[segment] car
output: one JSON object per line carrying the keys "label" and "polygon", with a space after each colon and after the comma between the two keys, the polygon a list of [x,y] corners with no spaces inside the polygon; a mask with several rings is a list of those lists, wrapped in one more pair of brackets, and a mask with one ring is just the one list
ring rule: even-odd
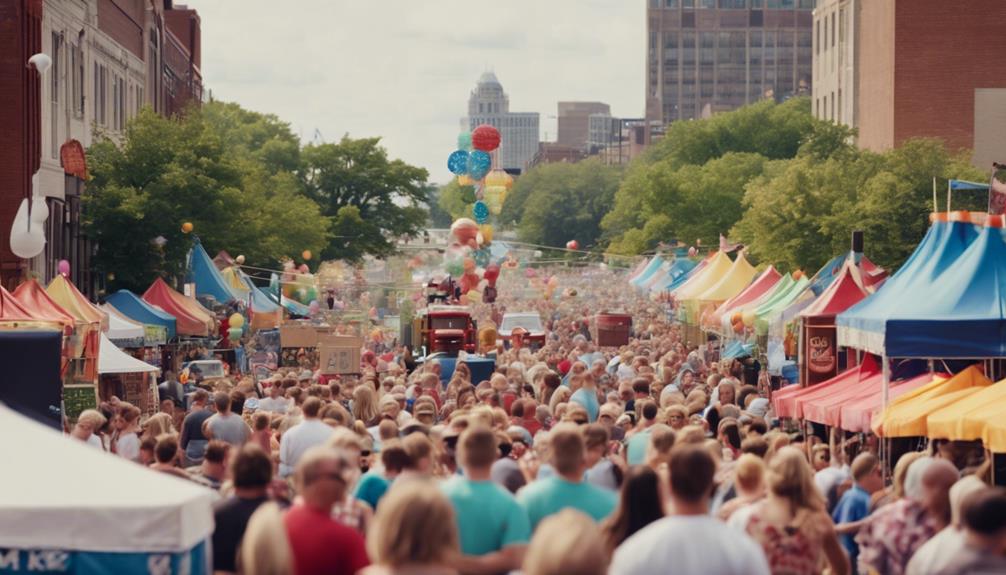
{"label": "car", "polygon": [[505,342],[512,342],[514,330],[523,331],[523,345],[535,349],[545,346],[546,332],[540,314],[536,312],[512,312],[504,314],[502,321],[497,331],[500,338]]}
{"label": "car", "polygon": [[198,360],[188,362],[183,365],[183,374],[187,374],[187,379],[195,381],[197,372],[200,376],[200,381],[212,381],[226,378],[227,374],[223,362],[216,360]]}

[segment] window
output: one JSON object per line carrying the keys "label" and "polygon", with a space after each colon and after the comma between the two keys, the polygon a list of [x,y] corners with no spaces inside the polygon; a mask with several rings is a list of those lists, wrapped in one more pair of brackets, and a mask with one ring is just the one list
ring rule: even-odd
{"label": "window", "polygon": [[815,0],[799,0],[798,5],[799,10],[813,10],[815,6]]}
{"label": "window", "polygon": [[820,36],[821,34],[821,23],[819,19],[815,24],[814,37],[814,54],[820,54],[821,40]]}
{"label": "window", "polygon": [[832,11],[831,18],[831,45],[833,49],[835,47],[836,35],[836,14]]}
{"label": "window", "polygon": [[835,94],[833,91],[831,94],[831,113],[830,118],[831,120],[835,120],[836,116],[835,101]]}
{"label": "window", "polygon": [[837,106],[838,110],[838,114],[837,118],[838,122],[842,122],[843,118],[842,103],[842,91],[840,88],[838,91],[838,102]]}
{"label": "window", "polygon": [[706,9],[716,9],[716,0],[699,0],[699,8]]}
{"label": "window", "polygon": [[60,96],[60,92],[62,37],[60,33],[53,31],[51,35],[52,42],[51,47],[52,68],[50,72],[50,116],[49,120],[50,124],[50,136],[51,158],[58,158],[59,148],[59,118],[60,116],[58,107]]}
{"label": "window", "polygon": [[795,8],[795,0],[779,0],[779,8],[783,10],[791,10]]}
{"label": "window", "polygon": [[701,44],[700,49],[700,63],[703,65],[712,65],[715,61],[715,53],[716,33],[712,32],[702,32],[700,35],[700,40]]}
{"label": "window", "polygon": [[695,8],[695,0],[681,0],[682,8],[692,9]]}
{"label": "window", "polygon": [[745,9],[747,4],[746,0],[719,0],[719,7],[722,9]]}
{"label": "window", "polygon": [[72,100],[71,105],[74,117],[79,118],[83,116],[84,110],[84,85],[85,63],[81,46],[71,45],[70,52],[71,74],[71,94]]}
{"label": "window", "polygon": [[669,9],[674,9],[678,8],[678,0],[665,0],[665,7]]}
{"label": "window", "polygon": [[107,72],[105,66],[94,62],[94,116],[93,120],[97,125],[106,126],[107,100],[107,88],[106,84],[107,80]]}

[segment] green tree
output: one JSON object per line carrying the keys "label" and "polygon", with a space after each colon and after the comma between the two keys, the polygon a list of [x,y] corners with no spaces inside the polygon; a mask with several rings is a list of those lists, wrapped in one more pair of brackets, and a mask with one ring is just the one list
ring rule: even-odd
{"label": "green tree", "polygon": [[441,187],[438,192],[437,203],[438,209],[448,215],[448,221],[444,227],[449,227],[453,221],[461,217],[471,217],[471,207],[475,200],[475,191],[473,186],[464,186],[459,184],[455,178],[449,183]]}
{"label": "green tree", "polygon": [[[301,151],[301,176],[306,193],[320,206],[323,214],[332,220],[336,238],[323,252],[325,259],[343,259],[356,260],[366,254],[382,257],[395,252],[395,237],[415,235],[427,221],[428,212],[425,206],[428,196],[426,185],[428,173],[425,169],[412,166],[398,159],[389,160],[386,150],[379,145],[380,138],[352,139],[345,135],[340,142],[306,146]],[[358,219],[367,224],[354,229],[349,225]],[[344,209],[352,206],[356,211]]]}
{"label": "green tree", "polygon": [[452,217],[450,212],[441,206],[442,189],[432,185],[427,188],[427,198],[426,203],[429,208],[429,225],[434,228],[446,228],[450,226],[452,222]]}

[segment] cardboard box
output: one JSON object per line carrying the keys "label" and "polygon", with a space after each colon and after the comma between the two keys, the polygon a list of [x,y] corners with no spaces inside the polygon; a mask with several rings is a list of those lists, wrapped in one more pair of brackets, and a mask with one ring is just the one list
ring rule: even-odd
{"label": "cardboard box", "polygon": [[629,344],[632,321],[631,315],[619,313],[598,313],[595,319],[596,333],[595,342],[598,346],[605,347],[618,347]]}
{"label": "cardboard box", "polygon": [[288,348],[317,347],[319,338],[318,330],[315,326],[307,325],[284,325],[280,327],[280,347]]}
{"label": "cardboard box", "polygon": [[320,367],[320,373],[327,375],[343,375],[360,373],[361,351],[363,344],[363,338],[352,336],[340,336],[331,335],[323,337],[319,343]]}

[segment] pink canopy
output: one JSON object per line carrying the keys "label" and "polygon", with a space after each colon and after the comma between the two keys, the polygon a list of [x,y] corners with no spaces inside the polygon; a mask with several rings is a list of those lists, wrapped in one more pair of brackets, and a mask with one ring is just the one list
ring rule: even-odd
{"label": "pink canopy", "polygon": [[[852,432],[864,432],[869,431],[874,414],[882,410],[883,399],[882,388],[870,395],[840,406],[840,414],[838,426],[844,430]],[[889,390],[888,395],[889,402],[905,394],[921,387],[933,381],[935,375],[927,373],[905,381],[895,382]],[[950,378],[948,374],[937,374],[941,377]]]}
{"label": "pink canopy", "polygon": [[835,377],[819,384],[792,391],[788,391],[792,386],[775,393],[772,399],[777,417],[801,418],[805,417],[804,410],[805,405],[811,400],[828,398],[841,393],[846,388],[842,385],[859,385],[864,380],[873,376],[878,373],[880,369],[876,362],[871,356],[867,356],[863,363],[839,374]]}

